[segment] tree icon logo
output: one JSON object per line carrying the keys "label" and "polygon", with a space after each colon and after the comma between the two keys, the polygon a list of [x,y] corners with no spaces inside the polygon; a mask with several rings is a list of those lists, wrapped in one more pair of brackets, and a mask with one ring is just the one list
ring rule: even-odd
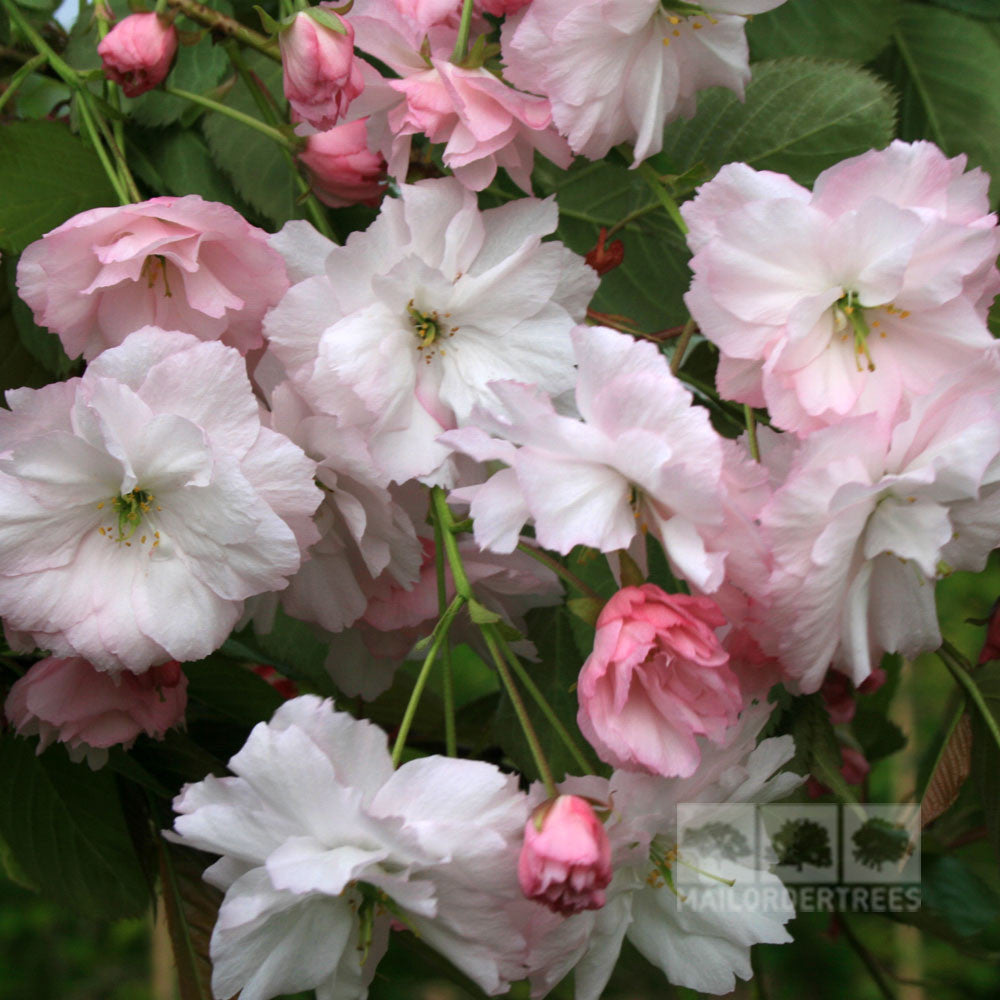
{"label": "tree icon logo", "polygon": [[852,836],[852,854],[855,861],[868,868],[880,872],[885,863],[901,863],[912,850],[909,832],[902,824],[895,824],[884,818],[871,816]]}
{"label": "tree icon logo", "polygon": [[771,841],[780,867],[792,867],[801,872],[806,865],[822,868],[830,867],[833,862],[829,832],[825,826],[818,822],[803,818],[793,818],[785,821]]}

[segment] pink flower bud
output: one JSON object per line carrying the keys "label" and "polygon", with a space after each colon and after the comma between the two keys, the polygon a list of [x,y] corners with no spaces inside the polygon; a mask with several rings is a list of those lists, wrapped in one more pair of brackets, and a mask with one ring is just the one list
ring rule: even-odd
{"label": "pink flower bud", "polygon": [[526,6],[532,1],[530,0],[479,0],[478,6],[484,12],[499,17],[514,13]]}
{"label": "pink flower bud", "polygon": [[518,877],[522,891],[527,898],[536,900],[555,912],[567,915],[602,907],[605,903],[605,889],[612,879],[610,844],[603,825],[588,802],[575,795],[560,795],[537,808],[525,826],[525,838],[518,862]]}
{"label": "pink flower bud", "polygon": [[824,679],[820,691],[824,704],[832,723],[837,724],[849,723],[854,717],[856,708],[854,695],[855,689],[851,679],[845,674],[832,668]]}
{"label": "pink flower bud", "polygon": [[160,740],[168,729],[182,723],[187,701],[187,679],[176,661],[157,666],[140,675],[124,672],[117,676],[97,669],[84,658],[50,658],[35,663],[11,688],[4,707],[4,713],[20,735],[39,735],[38,753],[54,741],[65,743],[72,759],[79,761],[86,757],[92,767],[100,767],[107,759],[107,748],[119,744],[129,748],[141,732]]}
{"label": "pink flower bud", "polygon": [[[349,105],[363,90],[364,84],[360,68],[355,62],[353,50],[354,30],[348,22],[327,11],[322,3],[316,8],[298,13],[290,27],[280,33],[279,40],[284,76],[284,93],[294,111],[315,128],[321,131],[331,129],[346,112]],[[341,33],[327,24],[337,20],[344,29]]]}
{"label": "pink flower bud", "polygon": [[343,124],[308,137],[306,149],[298,157],[309,171],[313,190],[319,199],[333,208],[359,203],[376,206],[383,194],[386,163],[381,155],[370,150],[367,141],[367,118]]}
{"label": "pink flower bud", "polygon": [[117,24],[99,44],[97,50],[102,60],[105,77],[120,85],[126,96],[136,97],[158,86],[167,76],[178,45],[177,31],[173,24],[164,22],[156,13],[139,13],[129,15]]}

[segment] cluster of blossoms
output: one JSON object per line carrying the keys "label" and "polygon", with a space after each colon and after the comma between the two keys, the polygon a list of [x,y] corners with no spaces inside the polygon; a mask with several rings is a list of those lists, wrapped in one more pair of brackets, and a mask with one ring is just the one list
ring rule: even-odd
{"label": "cluster of blossoms", "polygon": [[[855,694],[878,686],[883,652],[912,655],[940,644],[933,583],[952,569],[980,569],[1000,540],[1000,362],[984,316],[999,287],[1000,234],[987,203],[987,177],[926,143],[897,143],[829,168],[809,191],[783,176],[731,163],[684,205],[694,277],[685,301],[703,336],[718,348],[721,396],[769,412],[771,427],[724,439],[654,343],[585,321],[599,272],[557,240],[558,206],[530,196],[482,211],[476,196],[502,168],[527,191],[536,150],[560,166],[628,142],[636,162],[658,152],[665,121],[693,113],[696,90],[718,84],[740,93],[748,78],[744,20],[781,0],[662,4],[656,0],[481,0],[471,15],[474,33],[502,16],[503,79],[479,61],[450,59],[470,19],[450,0],[358,0],[347,15],[324,3],[279,25],[286,94],[306,145],[300,157],[328,205],[382,199],[385,169],[397,183],[372,224],[339,246],[300,220],[269,236],[228,207],[188,195],[81,213],[23,251],[18,290],[35,315],[87,369],[64,383],[9,392],[0,417],[0,615],[12,650],[51,652],[12,687],[4,711],[19,732],[61,742],[98,767],[110,748],[183,723],[186,682],[179,664],[207,657],[241,624],[268,632],[280,608],[326,641],[331,682],[347,698],[376,699],[412,652],[464,640],[502,675],[539,653],[525,636],[527,612],[563,602],[560,559],[581,546],[606,555],[621,587],[594,615],[594,643],[577,682],[578,728],[606,770],[528,787],[493,764],[434,754],[399,763],[409,721],[391,753],[384,732],[312,694],[294,697],[253,730],[223,776],[187,785],[176,800],[173,840],[220,856],[205,876],[225,894],[211,942],[215,996],[259,1000],[312,988],[321,1000],[363,1000],[392,934],[410,929],[492,996],[525,979],[541,997],[574,969],[577,1000],[598,1000],[626,937],[676,985],[723,994],[751,975],[750,946],[787,941],[792,902],[772,872],[678,850],[677,804],[769,802],[797,788],[791,736],[761,739],[772,684],[822,696],[835,723],[851,719]],[[709,913],[686,912],[672,877],[677,863],[731,890],[735,905]],[[405,183],[415,134],[436,145],[453,176]],[[137,94],[166,72],[173,49],[160,40],[161,55],[123,80]],[[674,594],[646,581],[654,545],[676,583]],[[103,42],[107,70],[130,40],[126,20]],[[845,746],[844,777],[861,779],[868,763]],[[765,885],[767,906],[738,906],[744,892]],[[398,75],[391,79],[354,55],[355,46]]]}

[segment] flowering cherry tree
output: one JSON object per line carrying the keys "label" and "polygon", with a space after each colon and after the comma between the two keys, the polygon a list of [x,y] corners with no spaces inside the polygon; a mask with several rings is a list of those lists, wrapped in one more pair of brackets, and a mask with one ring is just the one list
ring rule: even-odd
{"label": "flowering cherry tree", "polygon": [[[998,352],[1000,111],[970,113],[979,95],[1000,92],[999,15],[971,0],[396,0],[227,2],[93,0],[65,27],[39,2],[0,1],[0,621],[0,857],[18,882],[107,920],[159,909],[166,915],[182,1000],[264,1000],[312,990],[317,1000],[383,997],[404,953],[476,995],[601,1000],[639,952],[662,982],[717,996],[756,976],[766,997],[774,954],[800,955],[795,895],[782,880],[795,823],[775,839],[712,822],[688,839],[681,819],[688,805],[720,811],[823,800],[847,821],[872,800],[922,805],[926,875],[922,904],[892,917],[960,941],[972,920],[949,887],[977,882],[960,849],[1000,848],[1000,617],[994,604],[1000,536],[1000,356]],[[921,656],[940,664],[951,700],[927,732],[897,722],[893,698],[922,684]],[[888,997],[887,971],[841,907],[832,925]],[[1000,914],[995,860],[978,893],[993,907],[968,938]],[[941,613],[954,579],[970,581],[961,613]],[[698,911],[695,895],[723,886],[727,905]],[[880,859],[877,823],[859,841]]]}

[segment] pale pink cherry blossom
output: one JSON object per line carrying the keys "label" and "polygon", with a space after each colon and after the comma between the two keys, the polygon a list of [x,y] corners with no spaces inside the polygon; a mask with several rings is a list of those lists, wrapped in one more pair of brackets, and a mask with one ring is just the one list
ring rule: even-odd
{"label": "pale pink cherry blossom", "polygon": [[394,137],[388,168],[392,177],[405,178],[410,156],[410,136],[423,133],[432,143],[446,143],[441,158],[463,184],[473,190],[481,190],[491,183],[499,166],[505,169],[513,182],[530,195],[535,149],[561,168],[568,167],[573,157],[565,141],[551,127],[552,115],[548,100],[520,92],[505,84],[484,67],[468,68],[454,65],[446,57],[430,57],[431,66],[423,72],[390,82],[390,86],[404,95],[406,101],[390,111],[388,121]]}
{"label": "pale pink cherry blossom", "polygon": [[34,664],[11,688],[4,705],[4,714],[20,736],[39,735],[38,754],[55,741],[65,744],[70,757],[78,763],[85,759],[93,770],[107,763],[109,747],[119,745],[129,750],[141,733],[161,741],[167,730],[183,724],[187,700],[187,679],[176,660],[157,666],[138,676],[128,673],[116,676],[98,670],[85,659],[49,657]]}
{"label": "pale pink cherry blossom", "polygon": [[577,687],[579,728],[604,761],[620,768],[670,776],[690,777],[700,762],[699,735],[719,744],[745,705],[738,679],[729,667],[729,657],[716,632],[728,624],[717,604],[710,597],[668,594],[652,583],[622,589],[607,602],[597,620],[593,651],[582,666]]}
{"label": "pale pink cherry blossom", "polygon": [[748,51],[744,33],[745,17],[778,7],[784,0],[712,0],[691,11],[691,4],[679,4],[676,12],[659,0],[535,0],[521,12],[506,20],[501,34],[506,79],[524,90],[550,99],[555,125],[576,153],[598,160],[618,143],[631,143],[636,163],[660,151],[665,123],[679,117],[692,117],[696,104],[696,92],[711,86],[724,86],[741,96],[749,78]]}
{"label": "pale pink cherry blossom", "polygon": [[279,32],[284,94],[293,110],[314,128],[321,131],[330,129],[345,115],[350,104],[364,90],[364,80],[353,53],[354,29],[347,20],[334,13],[332,3],[320,3],[316,7],[299,11],[289,25]]}
{"label": "pale pink cherry blossom", "polygon": [[158,86],[167,76],[178,46],[177,31],[171,20],[163,19],[156,13],[134,13],[127,16],[114,26],[98,44],[97,51],[101,58],[105,77],[120,85],[126,97],[136,97]]}
{"label": "pale pink cherry blossom", "polygon": [[576,795],[559,795],[535,809],[525,826],[524,841],[518,861],[518,879],[525,897],[536,900],[555,912],[566,915],[599,908],[605,904],[604,890],[612,878],[610,843],[602,823],[590,802]]}
{"label": "pale pink cherry blossom", "polygon": [[985,312],[1000,286],[995,261],[1000,245],[995,216],[989,213],[987,178],[979,169],[964,174],[965,156],[949,160],[931,143],[898,143],[844,162],[820,174],[813,194],[781,175],[755,171],[744,164],[728,164],[681,209],[690,227],[694,280],[685,300],[704,334],[721,349],[717,386],[729,398],[768,409],[775,425],[803,435],[852,415],[874,412],[889,424],[912,397],[929,391],[941,375],[972,363],[994,342],[985,324]]}
{"label": "pale pink cherry blossom", "polygon": [[17,280],[20,295],[33,310],[36,322],[58,334],[69,356],[92,360],[105,349],[121,343],[128,333],[148,325],[183,330],[203,340],[219,340],[243,353],[262,345],[261,321],[266,310],[278,301],[289,285],[280,257],[267,246],[267,233],[250,225],[231,207],[189,195],[181,198],[159,197],[137,204],[111,208],[97,208],[78,214],[25,249],[19,261]]}
{"label": "pale pink cherry blossom", "polygon": [[359,119],[307,137],[305,150],[298,154],[299,161],[308,169],[312,190],[323,203],[332,207],[342,207],[359,203],[375,206],[385,193],[386,162],[381,155],[370,150],[367,141],[366,119]]}
{"label": "pale pink cherry blossom", "polygon": [[287,701],[268,723],[259,723],[229,765],[235,777],[209,778],[185,788],[175,801],[177,841],[222,856],[204,875],[225,893],[211,941],[214,995],[259,1000],[315,987],[323,1000],[363,1000],[386,946],[391,921],[397,918],[491,995],[507,991],[510,978],[523,978],[524,939],[506,913],[519,896],[515,867],[521,832],[529,812],[529,798],[518,790],[516,778],[478,761],[430,757],[413,760],[394,770],[383,733],[370,723],[356,720],[312,695]]}
{"label": "pale pink cherry blossom", "polygon": [[789,675],[805,693],[817,690],[831,665],[859,685],[874,671],[884,651],[899,652],[910,658],[941,643],[934,600],[935,580],[954,569],[980,571],[1000,538],[1000,378],[996,363],[987,364],[946,379],[935,392],[912,402],[910,416],[888,433],[871,414],[814,433],[801,444],[786,481],[762,511],[762,528],[774,555],[774,569],[768,586],[771,611],[779,639],[777,653]]}
{"label": "pale pink cherry blossom", "polygon": [[301,548],[317,539],[310,518],[323,496],[313,483],[315,464],[287,439],[261,425],[258,407],[238,351],[181,333],[148,328],[135,333],[90,364],[82,377],[36,390],[22,389],[7,392],[8,410],[0,410],[0,610],[9,638],[23,648],[42,647],[61,657],[82,656],[100,670],[141,672],[168,659],[200,660],[221,644],[240,617],[246,597],[284,587],[301,562]]}
{"label": "pale pink cherry blossom", "polygon": [[[626,937],[649,962],[661,969],[670,983],[703,993],[726,994],[733,990],[736,978],[751,978],[750,949],[754,943],[784,943],[792,940],[784,926],[795,914],[790,898],[777,876],[756,867],[753,857],[732,861],[681,843],[677,811],[678,803],[716,804],[720,810],[745,803],[768,802],[785,796],[803,781],[798,775],[778,770],[791,759],[795,748],[790,736],[767,739],[755,746],[757,735],[770,713],[770,706],[756,706],[746,711],[724,747],[704,742],[701,767],[688,779],[615,771],[610,779],[567,779],[558,790],[613,805],[606,825],[614,873],[602,909],[578,913],[559,922],[530,923],[531,914],[521,914],[522,921],[537,931],[529,940],[528,958],[535,995],[541,996],[574,968],[575,1000],[599,1000],[617,962],[622,943]],[[720,892],[723,898],[704,908],[683,907],[675,886],[679,869],[699,891]]]}
{"label": "pale pink cherry blossom", "polygon": [[609,552],[626,548],[644,562],[646,530],[657,536],[675,570],[702,591],[715,591],[723,581],[724,550],[710,550],[704,538],[723,526],[723,449],[704,409],[693,405],[690,394],[670,372],[667,361],[653,345],[605,328],[578,326],[571,335],[578,366],[575,400],[583,420],[558,413],[549,398],[536,388],[510,382],[494,384],[493,391],[503,408],[477,410],[473,428],[446,433],[440,440],[480,461],[497,460],[508,465],[481,485],[453,490],[454,498],[469,502],[479,547],[499,552],[513,551],[526,518],[531,516],[539,545],[565,554],[578,544]]}
{"label": "pale pink cherry blossom", "polygon": [[[436,441],[441,432],[465,423],[476,403],[490,405],[494,398],[487,383],[508,377],[534,383],[555,394],[565,393],[575,381],[569,330],[582,319],[598,278],[582,259],[557,242],[541,240],[556,229],[559,214],[552,200],[523,199],[480,213],[474,196],[452,177],[403,186],[401,198],[384,200],[378,219],[364,232],[354,232],[343,247],[333,247],[322,263],[323,272],[299,281],[267,316],[265,327],[271,349],[312,409],[362,429],[376,467],[399,484],[417,476],[425,483],[451,483],[456,473],[451,448]],[[301,227],[276,244],[290,261],[303,256],[294,247],[303,240]]]}

